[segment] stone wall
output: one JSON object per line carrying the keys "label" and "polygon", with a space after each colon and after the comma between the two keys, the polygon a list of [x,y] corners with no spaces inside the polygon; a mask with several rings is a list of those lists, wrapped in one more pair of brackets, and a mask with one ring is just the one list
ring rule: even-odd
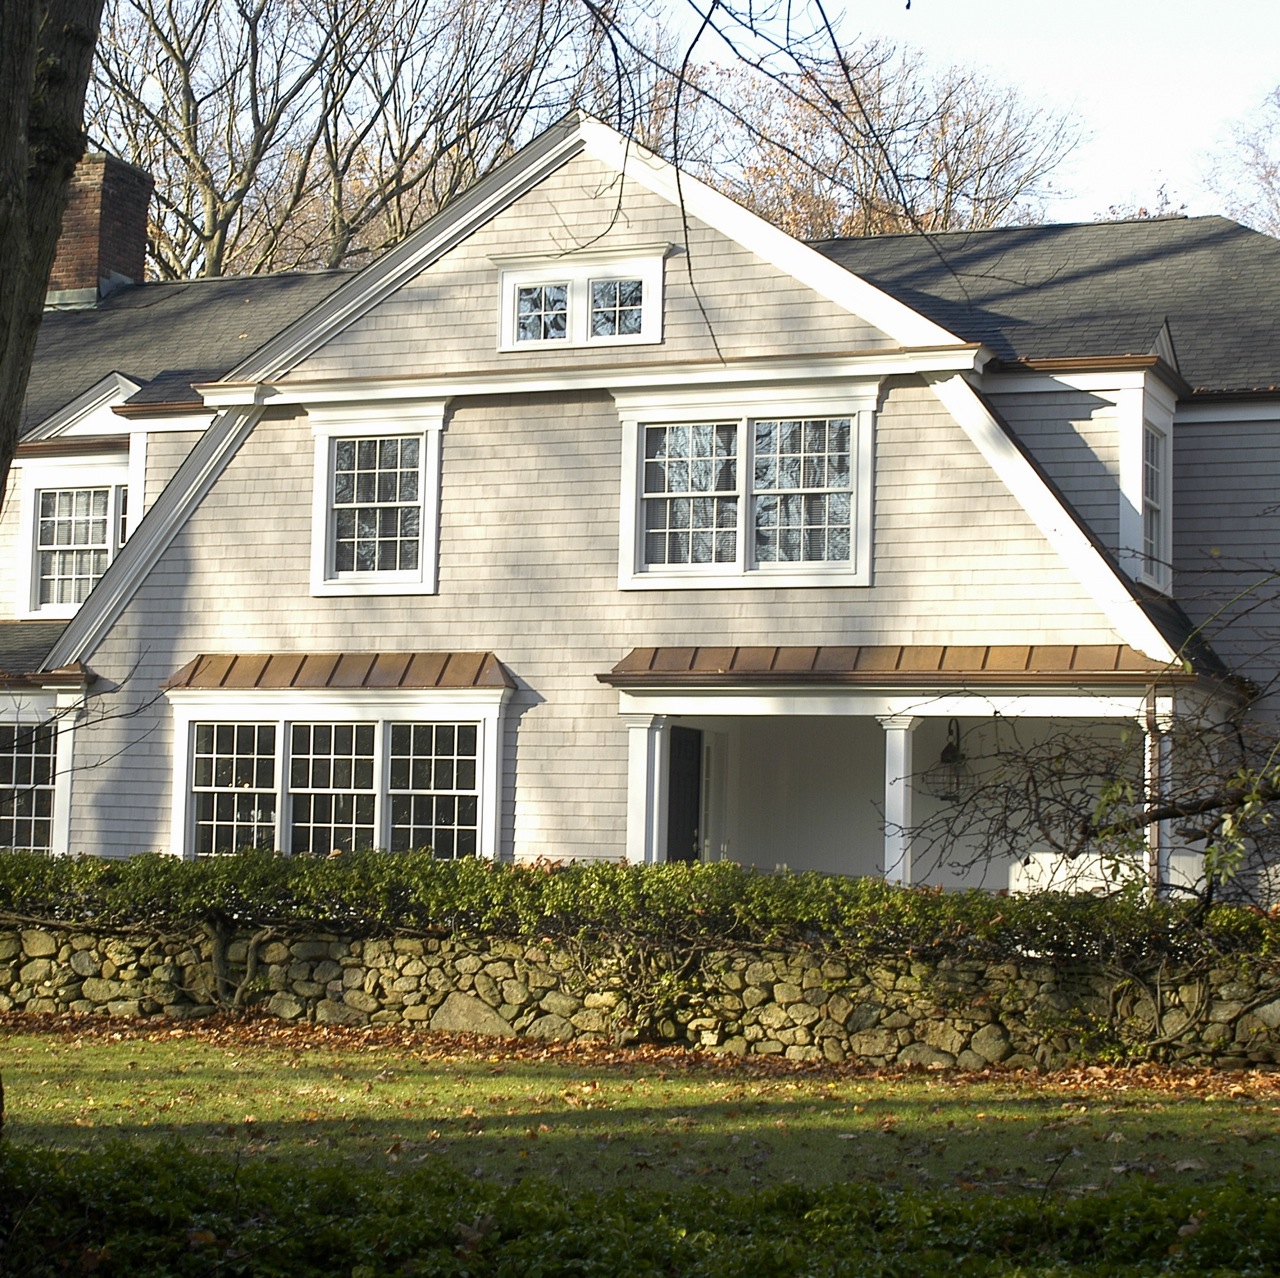
{"label": "stone wall", "polygon": [[1239,1065],[1280,1063],[1280,970],[1215,969],[1196,976],[1164,973],[1159,983],[1120,979],[1101,970],[1057,968],[1031,959],[1016,963],[868,961],[810,953],[728,951],[705,956],[693,973],[645,986],[613,964],[586,970],[567,953],[512,942],[452,939],[363,939],[331,935],[168,938],[96,935],[86,931],[29,926],[0,930],[0,1011],[186,1019],[231,1006],[260,1008],[282,1019],[353,1025],[417,1025],[434,1030],[559,1039],[591,1036],[623,1041],[641,1036],[730,1052],[780,1055],[793,1060],[860,1060],[876,1065],[1028,1066],[1153,1052],[1169,1059]]}

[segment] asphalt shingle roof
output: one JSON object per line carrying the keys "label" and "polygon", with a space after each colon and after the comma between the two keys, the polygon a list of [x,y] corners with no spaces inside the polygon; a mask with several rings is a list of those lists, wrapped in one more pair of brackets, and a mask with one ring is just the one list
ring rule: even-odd
{"label": "asphalt shingle roof", "polygon": [[38,668],[66,626],[66,621],[43,622],[39,621],[0,621],[0,676],[22,676]]}
{"label": "asphalt shingle roof", "polygon": [[1004,360],[1149,355],[1167,318],[1181,374],[1196,390],[1256,390],[1280,387],[1280,241],[1219,216],[1034,227],[922,235],[896,235],[817,242],[814,248],[967,341],[986,343]]}
{"label": "asphalt shingle roof", "polygon": [[146,284],[122,288],[91,309],[45,312],[39,336],[21,428],[25,434],[114,371],[145,384],[163,378],[156,388],[144,387],[134,399],[150,402],[195,401],[190,382],[213,380],[229,371],[276,334],[315,306],[352,274],[336,271]]}

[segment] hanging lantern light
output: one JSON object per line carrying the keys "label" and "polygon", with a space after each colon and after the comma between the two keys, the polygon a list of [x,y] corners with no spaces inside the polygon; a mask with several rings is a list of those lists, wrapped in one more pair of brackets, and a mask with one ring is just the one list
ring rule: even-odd
{"label": "hanging lantern light", "polygon": [[957,802],[964,796],[970,785],[970,772],[961,744],[958,720],[952,717],[948,722],[947,741],[942,750],[938,761],[926,771],[923,779],[926,792],[938,799],[949,802]]}

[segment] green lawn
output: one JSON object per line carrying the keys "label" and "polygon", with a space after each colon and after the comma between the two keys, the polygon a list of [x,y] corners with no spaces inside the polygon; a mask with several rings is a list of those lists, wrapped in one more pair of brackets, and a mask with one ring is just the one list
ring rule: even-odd
{"label": "green lawn", "polygon": [[59,1022],[33,1032],[29,1021],[0,1021],[0,1061],[6,1093],[8,1137],[17,1147],[90,1151],[119,1136],[146,1150],[181,1140],[197,1151],[302,1167],[341,1162],[394,1174],[426,1165],[443,1166],[500,1186],[542,1177],[573,1193],[621,1188],[664,1191],[686,1184],[749,1192],[784,1183],[813,1187],[848,1184],[1002,1194],[1089,1195],[1133,1184],[1214,1185],[1241,1174],[1258,1185],[1280,1186],[1280,1075],[1085,1069],[1053,1075],[933,1073],[884,1074],[840,1066],[732,1059],[680,1053],[464,1042],[419,1034],[282,1027],[275,1023],[150,1030],[100,1022]]}

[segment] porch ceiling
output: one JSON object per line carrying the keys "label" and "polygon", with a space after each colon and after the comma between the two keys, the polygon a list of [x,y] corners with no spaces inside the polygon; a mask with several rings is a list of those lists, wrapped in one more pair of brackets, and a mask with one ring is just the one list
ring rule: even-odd
{"label": "porch ceiling", "polygon": [[1194,682],[1195,674],[1150,658],[1124,645],[865,645],[855,646],[679,646],[634,648],[609,673],[596,676],[602,682],[619,688],[684,684],[733,686],[779,684],[910,686],[1007,685],[1033,683],[1045,685],[1133,685],[1154,682]]}

